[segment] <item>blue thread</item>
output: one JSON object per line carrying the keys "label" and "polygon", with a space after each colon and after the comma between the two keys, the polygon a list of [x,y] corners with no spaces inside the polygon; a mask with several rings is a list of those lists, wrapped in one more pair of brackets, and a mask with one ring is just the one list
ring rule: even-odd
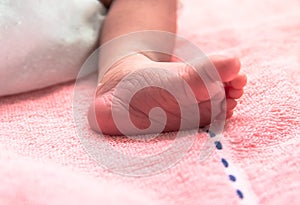
{"label": "blue thread", "polygon": [[215,145],[218,150],[221,150],[222,149],[222,145],[220,141],[215,141]]}
{"label": "blue thread", "polygon": [[[222,143],[220,141],[216,141],[214,142],[217,149],[220,150],[222,149]],[[225,168],[228,168],[229,166],[229,164],[227,160],[223,158],[221,158],[221,161]],[[237,189],[236,192],[239,198],[242,199],[244,198],[244,196],[241,190]],[[229,180],[233,182],[235,182],[237,180],[235,176],[230,174],[229,175]],[[216,135],[212,132],[209,130],[205,131],[210,135],[211,138],[215,137]]]}
{"label": "blue thread", "polygon": [[236,181],[236,177],[233,175],[229,175],[229,179],[234,182]]}
{"label": "blue thread", "polygon": [[242,199],[244,198],[244,197],[242,192],[238,189],[237,188],[236,192],[241,200]]}
{"label": "blue thread", "polygon": [[227,159],[222,158],[221,161],[223,164],[226,169],[229,165],[227,161],[225,160]]}
{"label": "blue thread", "polygon": [[[244,195],[242,191],[238,189],[237,188],[236,192],[239,198],[242,199],[244,198]],[[215,141],[216,148],[219,150],[221,150],[223,147],[221,142],[219,141]],[[221,158],[221,161],[225,168],[228,168],[229,164],[227,160],[223,158]],[[231,174],[227,175],[229,176],[229,180],[233,182],[235,182],[237,180],[235,176]],[[212,139],[214,137],[217,135],[215,134],[209,130],[206,131]]]}

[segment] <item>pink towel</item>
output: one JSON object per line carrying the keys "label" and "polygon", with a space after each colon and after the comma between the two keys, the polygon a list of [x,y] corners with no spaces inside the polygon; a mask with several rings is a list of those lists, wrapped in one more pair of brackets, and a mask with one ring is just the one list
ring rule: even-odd
{"label": "pink towel", "polygon": [[[249,83],[233,117],[227,121],[222,140],[222,151],[217,147],[212,156],[201,163],[199,157],[204,144],[209,137],[207,133],[200,133],[191,148],[179,162],[165,171],[148,177],[128,177],[112,173],[104,168],[87,153],[75,131],[72,108],[73,82],[37,91],[15,96],[0,98],[0,204],[39,204],[43,205],[62,204],[166,204],[170,205],[194,204],[300,204],[300,198],[300,136],[299,123],[300,109],[299,104],[300,68],[300,1],[294,0],[287,2],[270,0],[262,1],[244,0],[210,1],[184,0],[179,11],[179,34],[195,43],[208,54],[212,53],[231,54],[239,56],[242,62],[242,71],[248,75]],[[172,143],[172,134],[168,134],[148,143],[122,138],[106,139],[114,148],[126,153],[137,155],[154,155]]]}

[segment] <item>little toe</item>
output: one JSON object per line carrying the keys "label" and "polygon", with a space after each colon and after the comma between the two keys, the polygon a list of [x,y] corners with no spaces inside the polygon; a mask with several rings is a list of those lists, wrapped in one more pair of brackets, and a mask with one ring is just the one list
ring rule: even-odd
{"label": "little toe", "polygon": [[225,112],[226,109],[226,111],[233,110],[237,105],[237,101],[233,99],[229,98],[228,97],[225,101],[224,100],[222,104],[222,108]]}
{"label": "little toe", "polygon": [[231,111],[227,111],[226,115],[226,119],[228,119],[232,117],[234,112],[233,110],[229,110]]}

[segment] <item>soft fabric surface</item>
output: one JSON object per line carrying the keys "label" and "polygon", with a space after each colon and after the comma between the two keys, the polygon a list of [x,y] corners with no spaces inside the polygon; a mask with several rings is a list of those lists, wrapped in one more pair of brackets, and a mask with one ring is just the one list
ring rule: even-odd
{"label": "soft fabric surface", "polygon": [[[253,1],[248,0],[242,1],[231,0],[223,1],[214,0],[210,1],[186,0],[181,2],[182,7],[179,11],[179,34],[194,42],[207,53],[230,54],[240,56],[242,63],[242,71],[248,75],[249,83],[233,117],[227,122],[222,141],[224,150],[216,152],[209,158],[200,164],[199,157],[203,144],[207,137],[207,133],[200,133],[192,147],[179,163],[164,172],[152,176],[136,178],[117,175],[105,170],[92,158],[87,154],[75,131],[72,109],[73,82],[37,91],[15,96],[0,98],[0,204],[153,204],[288,204],[300,204],[300,132],[299,128],[300,118],[299,96],[300,74],[300,12],[300,1],[292,0],[287,3],[279,0]],[[112,144],[124,152],[151,155],[172,142],[168,136],[147,143],[133,142],[129,139],[119,138],[110,139]],[[229,165],[226,169],[221,161],[222,157],[226,159]],[[236,183],[229,180],[229,174],[236,176]],[[238,188],[243,196],[242,200],[236,192]]]}
{"label": "soft fabric surface", "polygon": [[[51,85],[69,81],[75,78],[80,68],[80,66],[98,43],[98,37],[101,24],[105,16],[106,10],[97,0],[61,0],[43,1],[29,0],[25,1],[19,0],[12,1],[0,0],[0,36],[1,40],[0,55],[0,96],[8,95],[44,88]],[[21,71],[23,75],[18,75]]]}

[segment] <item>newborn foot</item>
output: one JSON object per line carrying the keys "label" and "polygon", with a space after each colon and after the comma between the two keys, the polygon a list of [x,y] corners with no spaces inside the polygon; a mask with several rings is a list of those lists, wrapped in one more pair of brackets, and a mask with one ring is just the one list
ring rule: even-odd
{"label": "newborn foot", "polygon": [[[178,62],[155,62],[140,53],[126,58],[117,63],[105,74],[98,87],[96,92],[95,99],[89,110],[88,117],[91,128],[98,132],[100,127],[102,134],[115,135],[121,135],[146,134],[150,132],[158,132],[161,130],[151,130],[147,129],[151,124],[151,120],[159,125],[165,122],[159,117],[148,115],[152,108],[159,107],[164,110],[166,119],[165,126],[163,131],[175,131],[179,130],[181,121],[181,109],[178,102],[174,96],[163,87],[171,88],[176,91],[177,95],[181,101],[181,105],[188,107],[193,105],[198,107],[200,116],[199,127],[207,125],[211,122],[212,115],[211,110],[211,101],[219,101],[220,111],[226,113],[226,118],[231,117],[237,104],[236,99],[240,98],[243,94],[243,88],[246,83],[246,75],[239,75],[240,65],[239,59],[233,58],[228,58],[220,56],[213,56],[209,59],[204,59],[197,64],[197,72],[184,63]],[[220,77],[224,87],[226,97],[220,95],[220,86],[215,87],[218,84],[206,85],[199,73],[206,73],[211,78],[209,69],[213,69],[210,62],[213,63]],[[127,124],[130,120],[137,129],[124,128],[126,133],[120,131],[117,127],[118,123],[123,124]],[[183,83],[187,83],[193,93],[194,99],[188,97],[188,93]],[[141,85],[145,87],[134,94],[134,90]],[[118,117],[118,122],[113,117],[113,112],[117,113]],[[166,75],[171,71],[174,75]],[[127,99],[132,96],[131,101]],[[159,70],[152,68],[161,68]],[[120,86],[117,85],[122,82]]]}

